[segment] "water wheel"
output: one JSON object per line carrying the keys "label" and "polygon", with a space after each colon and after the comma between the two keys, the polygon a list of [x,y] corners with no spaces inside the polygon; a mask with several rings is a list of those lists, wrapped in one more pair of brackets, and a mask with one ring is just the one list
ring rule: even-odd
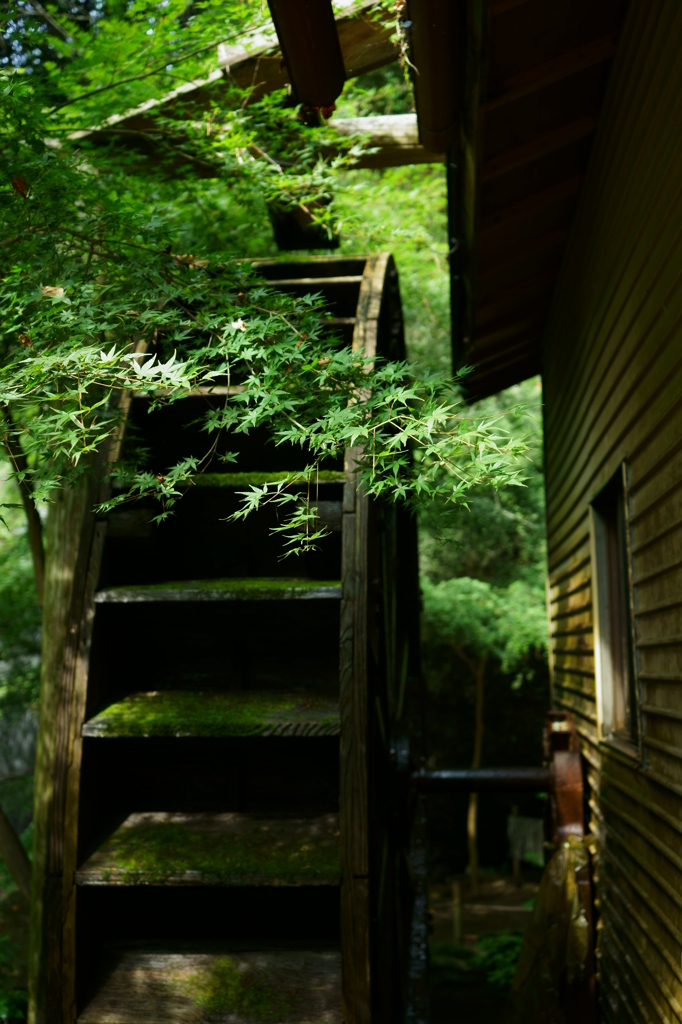
{"label": "water wheel", "polygon": [[[46,603],[46,642],[37,780],[37,838],[32,915],[31,1003],[37,1024],[147,1024],[198,1021],[394,1024],[408,1012],[410,978],[417,976],[408,956],[414,932],[415,870],[409,859],[409,798],[401,783],[420,738],[420,684],[415,523],[403,508],[375,504],[355,488],[352,453],[323,469],[315,502],[331,532],[316,553],[282,562],[275,512],[268,508],[238,523],[225,521],[237,505],[237,489],[305,466],[305,453],[274,444],[257,431],[243,438],[235,471],[199,476],[171,519],[154,526],[148,501],[97,519],[92,488],[63,495],[51,518]],[[404,349],[398,278],[389,255],[368,258],[327,258],[260,264],[262,274],[280,289],[324,294],[336,332],[371,355],[402,358]],[[206,447],[196,419],[217,398],[198,393],[151,414],[143,398],[130,400],[127,436],[144,445],[158,470]]]}

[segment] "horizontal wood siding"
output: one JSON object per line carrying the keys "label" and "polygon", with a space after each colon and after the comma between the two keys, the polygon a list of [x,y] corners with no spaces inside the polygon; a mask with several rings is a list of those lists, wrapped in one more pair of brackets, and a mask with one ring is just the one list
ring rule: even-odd
{"label": "horizontal wood siding", "polygon": [[[555,703],[573,712],[589,768],[593,830],[598,838],[597,882],[600,917],[600,990],[605,1021],[682,1022],[682,60],[682,5],[665,0],[632,0],[613,70],[591,162],[543,343],[550,586],[549,599]],[[629,758],[599,742],[595,692],[592,587],[588,502],[626,459],[629,468],[628,499],[633,580],[638,690],[640,698],[641,758]]]}

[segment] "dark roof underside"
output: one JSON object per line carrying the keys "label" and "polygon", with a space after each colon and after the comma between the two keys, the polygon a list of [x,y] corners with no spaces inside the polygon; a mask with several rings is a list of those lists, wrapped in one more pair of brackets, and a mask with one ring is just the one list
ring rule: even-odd
{"label": "dark roof underside", "polygon": [[[487,34],[475,41],[469,28],[469,55],[477,44],[478,70],[485,85],[478,103],[467,108],[470,83],[464,85],[464,167],[467,155],[476,163],[475,183],[460,175],[461,292],[458,304],[460,328],[456,359],[476,367],[467,384],[471,399],[485,397],[541,372],[541,338],[588,162],[613,56],[627,5],[626,0],[501,0],[491,8]],[[469,58],[467,80],[476,71]]]}

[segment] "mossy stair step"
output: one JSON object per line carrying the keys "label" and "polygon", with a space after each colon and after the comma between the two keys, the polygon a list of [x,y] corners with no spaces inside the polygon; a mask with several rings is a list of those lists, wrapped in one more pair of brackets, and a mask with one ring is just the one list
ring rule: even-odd
{"label": "mossy stair step", "polygon": [[339,822],[337,813],[311,818],[267,818],[261,815],[234,813],[183,813],[147,812],[132,814],[76,872],[76,884],[83,886],[119,886],[142,885],[173,886],[336,886],[340,884]]}
{"label": "mossy stair step", "polygon": [[98,591],[94,598],[98,604],[121,603],[196,602],[241,601],[264,601],[342,599],[342,584],[338,581],[320,581],[307,579],[268,577],[248,577],[246,578],[193,580],[131,586],[120,586]]}
{"label": "mossy stair step", "polygon": [[274,279],[269,281],[270,287],[275,288],[302,286],[309,288],[319,287],[320,291],[326,286],[357,284],[361,284],[363,279],[362,274],[356,275],[329,276],[313,277],[298,277]]}
{"label": "mossy stair step", "polygon": [[340,734],[339,704],[330,699],[310,694],[284,694],[277,692],[240,690],[226,692],[156,691],[135,693],[106,708],[83,725],[82,736],[91,738],[184,737],[206,738],[210,737],[277,736],[287,737],[336,736]]}
{"label": "mossy stair step", "polygon": [[297,471],[263,472],[205,473],[194,476],[189,487],[239,489],[253,486],[260,487],[269,484],[287,483],[291,486],[302,487],[310,486],[312,492],[319,485],[337,485],[345,483],[345,473],[341,471],[327,470],[308,476]]}
{"label": "mossy stair step", "polygon": [[210,953],[158,953],[129,951],[120,954],[103,985],[78,1018],[78,1024],[198,1024],[209,1022],[216,1024],[342,1024],[340,955],[334,951],[274,951]]}

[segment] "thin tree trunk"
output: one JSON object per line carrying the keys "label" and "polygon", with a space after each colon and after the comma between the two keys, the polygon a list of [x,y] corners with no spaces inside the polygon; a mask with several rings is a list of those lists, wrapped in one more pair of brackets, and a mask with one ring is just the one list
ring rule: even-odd
{"label": "thin tree trunk", "polygon": [[21,495],[27,521],[29,540],[39,601],[42,607],[44,587],[45,560],[42,533],[42,523],[33,496],[31,486],[26,478],[21,479],[20,474],[25,473],[27,466],[26,457],[17,442],[12,439],[10,431],[13,425],[8,410],[6,406],[0,406],[3,417],[9,429],[4,440],[4,445],[11,463]]}
{"label": "thin tree trunk", "polygon": [[17,834],[10,821],[0,808],[0,852],[17,884],[26,898],[30,900],[31,876],[31,863]]}
{"label": "thin tree trunk", "polygon": [[469,872],[472,895],[477,896],[479,893],[479,870],[477,840],[477,827],[478,793],[472,792],[469,797],[467,816],[467,832],[469,863]]}
{"label": "thin tree trunk", "polygon": [[[481,764],[482,746],[484,727],[483,709],[484,703],[484,677],[487,660],[487,655],[478,660],[475,667],[471,666],[476,680],[474,751],[472,762],[472,768],[479,768]],[[471,889],[472,895],[479,895],[479,866],[477,836],[478,793],[472,792],[469,796],[467,819],[467,832]]]}

